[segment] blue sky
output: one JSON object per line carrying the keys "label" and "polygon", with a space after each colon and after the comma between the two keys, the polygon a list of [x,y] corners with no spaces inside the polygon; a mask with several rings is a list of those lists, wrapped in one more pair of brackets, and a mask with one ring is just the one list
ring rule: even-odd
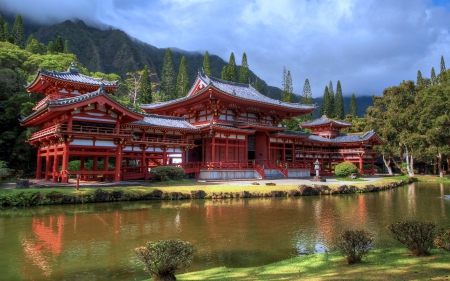
{"label": "blue sky", "polygon": [[432,66],[439,72],[441,54],[450,68],[450,0],[338,0],[278,0],[221,1],[217,0],[164,0],[152,1],[130,0],[105,0],[49,1],[3,0],[0,4],[0,11],[19,13],[24,17],[32,17],[38,21],[55,23],[70,19],[78,18],[90,23],[98,22],[121,29],[131,36],[160,48],[173,47],[189,51],[208,51],[227,60],[233,51],[239,65],[242,55],[246,51],[250,68],[270,85],[281,87],[283,67],[291,71],[295,93],[301,94],[305,79],[309,78],[314,97],[321,97],[325,86],[332,80],[334,87],[340,79],[344,95],[381,95],[384,88],[399,84],[403,80],[415,80],[419,69],[426,78],[430,76]]}

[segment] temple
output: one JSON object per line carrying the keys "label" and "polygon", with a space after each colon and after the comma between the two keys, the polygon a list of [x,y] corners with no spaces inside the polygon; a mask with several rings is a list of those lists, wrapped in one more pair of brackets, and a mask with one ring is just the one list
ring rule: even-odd
{"label": "temple", "polygon": [[312,132],[287,131],[281,124],[281,120],[312,113],[317,106],[278,101],[262,95],[250,85],[224,81],[200,73],[186,97],[174,100],[141,105],[142,113],[117,102],[110,94],[117,89],[118,83],[81,75],[73,65],[65,72],[39,70],[35,79],[27,88],[27,92],[42,93],[45,97],[36,105],[34,112],[21,120],[21,125],[40,128],[28,139],[29,143],[38,149],[36,178],[67,183],[71,176],[80,175],[83,180],[99,180],[118,181],[150,178],[150,168],[163,165],[176,165],[184,168],[187,175],[200,179],[231,179],[284,177],[289,178],[309,177],[314,171],[313,163],[317,160],[321,163],[321,175],[332,175],[336,164],[346,161],[354,162],[362,173],[374,174],[374,159],[378,154],[372,147],[382,143],[373,131],[357,134],[342,134],[339,130],[352,125],[324,117],[298,125]]}

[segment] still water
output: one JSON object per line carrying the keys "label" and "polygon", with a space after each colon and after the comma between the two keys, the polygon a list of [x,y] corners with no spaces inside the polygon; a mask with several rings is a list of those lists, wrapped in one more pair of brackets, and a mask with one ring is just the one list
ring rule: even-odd
{"label": "still water", "polygon": [[163,201],[150,201],[58,206],[50,206],[10,209],[0,209],[0,280],[141,280],[149,277],[131,250],[137,246],[144,245],[146,241],[154,241],[164,239],[179,239],[190,242],[198,249],[189,271],[194,271],[222,266],[231,267],[245,267],[263,265],[306,253],[320,253],[333,250],[334,238],[339,231],[352,228],[365,228],[375,236],[375,246],[388,247],[396,243],[389,237],[386,228],[388,224],[406,219],[433,220],[450,229],[450,199],[441,198],[450,193],[450,185],[416,183],[392,190],[359,195],[317,196],[309,197],[212,200]]}

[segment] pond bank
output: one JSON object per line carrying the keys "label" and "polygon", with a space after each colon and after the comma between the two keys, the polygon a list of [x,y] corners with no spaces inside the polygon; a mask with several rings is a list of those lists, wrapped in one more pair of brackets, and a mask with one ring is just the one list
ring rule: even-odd
{"label": "pond bank", "polygon": [[93,188],[83,188],[79,190],[75,190],[72,188],[54,188],[6,189],[0,191],[0,206],[7,207],[29,206],[38,205],[73,204],[79,204],[103,202],[135,201],[140,200],[172,200],[195,199],[217,199],[240,198],[277,197],[348,194],[357,193],[375,192],[395,188],[413,182],[413,178],[405,180],[393,180],[389,182],[383,182],[379,183],[370,181],[370,184],[363,184],[355,181],[355,185],[343,184],[336,186],[328,185],[323,183],[319,184],[307,184],[303,181],[297,185],[283,185],[277,186],[276,183],[271,184],[266,183],[262,185],[258,182],[246,183],[246,185],[228,186],[218,185],[211,187],[201,185],[161,187],[126,187],[108,186]]}

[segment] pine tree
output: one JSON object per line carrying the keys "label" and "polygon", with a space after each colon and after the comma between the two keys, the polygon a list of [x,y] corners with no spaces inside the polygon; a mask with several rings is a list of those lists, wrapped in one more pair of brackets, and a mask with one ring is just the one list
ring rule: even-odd
{"label": "pine tree", "polygon": [[327,85],[324,90],[324,92],[322,100],[322,104],[320,112],[321,116],[329,114],[327,111],[329,107],[329,101],[330,103],[329,94],[329,90]]}
{"label": "pine tree", "polygon": [[12,43],[14,43],[14,41],[12,35],[10,31],[9,25],[6,21],[3,26],[4,34],[4,35],[6,39],[5,41]]}
{"label": "pine tree", "polygon": [[[335,95],[332,82],[331,80],[329,83],[328,89],[329,93],[329,100],[330,104],[328,109],[327,108],[327,113],[328,117],[332,118],[336,117],[334,115],[334,103]],[[331,111],[328,110],[330,110],[331,108]]]}
{"label": "pine tree", "polygon": [[345,116],[344,109],[344,103],[340,80],[339,79],[337,83],[337,87],[336,94],[334,100],[334,116],[338,119],[343,120]]}
{"label": "pine tree", "polygon": [[424,80],[420,70],[418,70],[417,74],[417,78],[416,85],[421,86],[425,85],[424,84]]}
{"label": "pine tree", "polygon": [[56,51],[55,47],[55,43],[52,41],[51,40],[48,44],[47,48],[47,52],[51,54],[55,53]]}
{"label": "pine tree", "polygon": [[442,74],[446,72],[445,62],[443,56],[441,56],[440,69],[440,74]]}
{"label": "pine tree", "polygon": [[227,70],[227,80],[233,82],[237,82],[237,69],[235,59],[233,51],[230,56],[230,58]]}
{"label": "pine tree", "polygon": [[30,37],[25,49],[30,52],[36,54],[44,54],[47,52],[47,48],[44,44],[39,42],[30,35]]}
{"label": "pine tree", "polygon": [[436,85],[437,83],[437,79],[434,68],[433,66],[431,72],[431,76],[430,80],[431,78],[431,83],[432,85]]}
{"label": "pine tree", "polygon": [[57,36],[57,38],[55,42],[55,51],[58,53],[63,53],[64,51],[64,47],[61,36]]}
{"label": "pine tree", "polygon": [[1,16],[0,14],[0,42],[2,42],[6,41],[7,37],[5,35],[4,25],[4,21],[2,17]]}
{"label": "pine tree", "polygon": [[14,44],[18,45],[21,48],[25,48],[25,37],[23,29],[22,19],[20,14],[19,13],[16,17],[13,27],[12,34]]}
{"label": "pine tree", "polygon": [[292,103],[293,101],[293,91],[292,78],[290,72],[290,70],[288,70],[286,78],[286,86],[285,90],[286,94],[286,99],[283,101]]}
{"label": "pine tree", "polygon": [[356,118],[357,116],[357,112],[356,97],[354,93],[353,93],[351,97],[349,108],[348,114],[352,116],[352,118]]}
{"label": "pine tree", "polygon": [[281,93],[281,99],[283,102],[286,98],[287,93],[286,92],[286,87],[287,71],[285,66],[284,66],[282,74],[282,89],[283,89]]}
{"label": "pine tree", "polygon": [[259,92],[260,92],[259,85],[258,77],[256,77],[254,85],[254,88]]}
{"label": "pine tree", "polygon": [[70,53],[69,45],[69,41],[67,40],[65,40],[63,52],[66,53]]}
{"label": "pine tree", "polygon": [[177,94],[177,98],[185,97],[189,90],[189,81],[187,69],[186,58],[183,56],[180,63],[179,72],[177,78],[177,83],[176,88]]}
{"label": "pine tree", "polygon": [[227,81],[228,81],[227,72],[227,67],[225,66],[223,66],[221,74],[221,79]]}
{"label": "pine tree", "polygon": [[312,104],[312,94],[310,84],[308,79],[306,79],[304,85],[302,95],[302,101],[301,99],[302,104]]}
{"label": "pine tree", "polygon": [[212,75],[211,70],[210,64],[209,55],[208,51],[206,51],[204,56],[203,65],[204,73],[209,76],[211,76]]}
{"label": "pine tree", "polygon": [[148,104],[152,103],[152,88],[149,69],[147,65],[146,64],[143,70],[142,69],[141,79],[139,87],[139,98],[140,104]]}
{"label": "pine tree", "polygon": [[164,101],[172,100],[175,98],[176,92],[176,86],[175,73],[173,65],[172,56],[170,48],[168,48],[165,55],[161,77],[161,90],[163,94],[163,97]]}
{"label": "pine tree", "polygon": [[249,65],[248,65],[246,53],[244,51],[242,58],[242,60],[240,70],[239,82],[241,83],[248,84],[249,82],[249,74],[250,76],[249,69]]}
{"label": "pine tree", "polygon": [[31,42],[34,38],[33,34],[32,34],[27,38],[25,46],[27,47]]}

